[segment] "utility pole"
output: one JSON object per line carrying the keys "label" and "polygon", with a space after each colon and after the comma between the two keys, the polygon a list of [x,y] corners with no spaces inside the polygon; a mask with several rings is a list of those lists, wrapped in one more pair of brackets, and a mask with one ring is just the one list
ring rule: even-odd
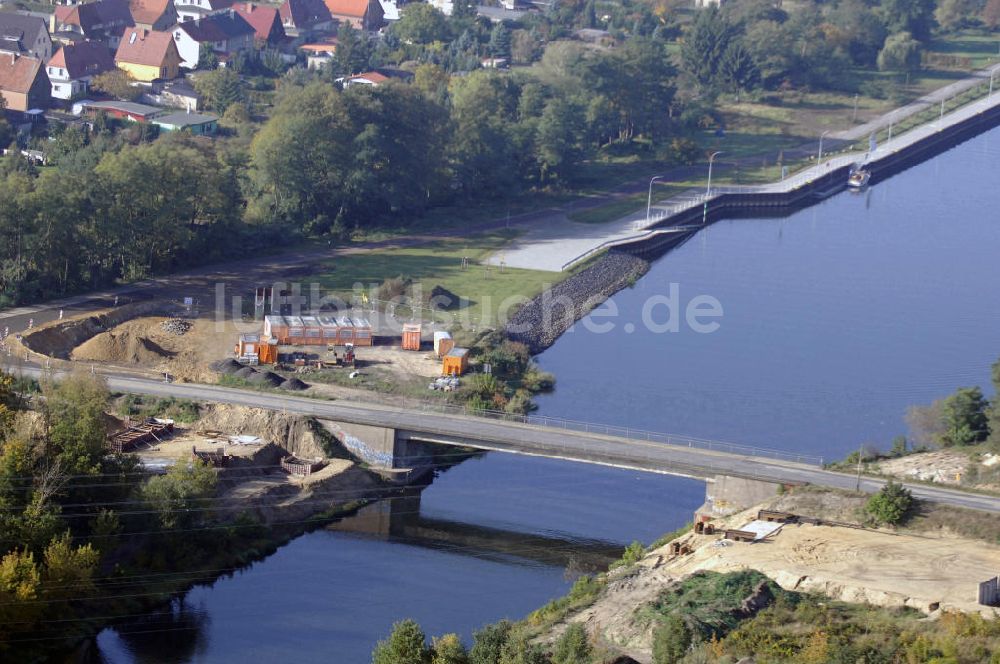
{"label": "utility pole", "polygon": [[650,220],[651,202],[651,196],[653,184],[656,180],[663,178],[665,176],[659,175],[651,178],[649,185],[649,189],[647,201],[646,220],[647,226]]}
{"label": "utility pole", "polygon": [[830,133],[830,129],[822,133],[819,139],[819,146],[818,151],[817,164],[822,160],[823,150],[823,140],[826,135]]}
{"label": "utility pole", "polygon": [[858,455],[857,477],[856,486],[856,492],[860,493],[861,474],[862,468],[863,446],[862,444],[859,448]]}
{"label": "utility pole", "polygon": [[854,106],[853,110],[852,123],[856,123],[857,119],[858,105],[859,95],[857,92],[854,96]]}
{"label": "utility pole", "polygon": [[709,162],[708,175],[706,192],[706,196],[711,195],[711,189],[712,167],[714,159],[717,155],[722,154],[722,151],[716,151],[710,155]]}

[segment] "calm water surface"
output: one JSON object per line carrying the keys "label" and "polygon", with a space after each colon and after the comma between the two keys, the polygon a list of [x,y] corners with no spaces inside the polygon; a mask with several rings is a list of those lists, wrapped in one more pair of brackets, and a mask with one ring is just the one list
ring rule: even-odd
{"label": "calm water surface", "polygon": [[[886,444],[905,429],[902,418],[907,406],[941,397],[961,385],[988,385],[990,363],[1000,355],[1000,312],[996,270],[1000,238],[1000,130],[995,130],[857,195],[845,193],[786,218],[724,221],[714,225],[655,264],[647,276],[612,300],[620,313],[614,333],[592,334],[579,327],[539,358],[559,379],[557,392],[540,399],[542,413],[840,457],[864,441]],[[556,461],[494,454],[470,461],[441,474],[419,499],[400,501],[334,527],[300,537],[269,558],[229,578],[193,590],[167,614],[101,633],[98,652],[107,662],[184,662],[309,661],[365,663],[375,641],[388,633],[394,620],[413,616],[432,635],[454,630],[466,637],[484,622],[520,617],[568,589],[573,571],[600,554],[637,538],[647,542],[683,523],[703,500],[703,485],[693,481]],[[668,293],[671,282],[679,284],[681,305],[702,293],[720,300],[725,313],[718,332],[652,334],[642,324],[643,305],[651,296]]]}

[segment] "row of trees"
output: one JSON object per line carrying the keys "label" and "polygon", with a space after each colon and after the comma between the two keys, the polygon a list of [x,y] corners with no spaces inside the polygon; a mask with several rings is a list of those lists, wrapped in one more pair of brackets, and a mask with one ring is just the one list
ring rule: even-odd
{"label": "row of trees", "polygon": [[[215,547],[192,533],[205,518],[205,508],[214,494],[216,477],[212,468],[199,464],[178,464],[167,474],[146,482],[138,461],[132,455],[108,454],[105,445],[108,390],[101,377],[78,375],[42,384],[38,410],[29,410],[23,388],[9,376],[0,374],[0,659],[29,662],[45,649],[74,638],[76,621],[89,615],[105,615],[118,596],[144,597],[143,568],[119,549],[126,541],[133,550],[141,550],[143,541],[167,557],[191,545],[215,552]],[[114,585],[106,586],[111,560],[119,567]],[[140,576],[126,575],[129,568]]]}
{"label": "row of trees", "polygon": [[74,128],[66,129],[45,146],[53,167],[37,171],[15,153],[0,162],[0,232],[7,239],[0,248],[0,305],[102,286],[117,279],[131,280],[224,255],[226,245],[239,235],[242,167],[238,157],[220,146],[179,134],[148,142],[156,134],[147,126],[136,126],[128,133],[113,135],[100,129],[93,133]]}
{"label": "row of trees", "polygon": [[1000,0],[886,0],[876,3],[852,0],[800,5],[789,13],[767,0],[749,0],[700,12],[685,34],[682,49],[683,71],[704,92],[741,92],[757,88],[774,89],[784,86],[808,86],[820,88],[847,88],[854,84],[849,75],[852,68],[877,68],[884,71],[903,71],[920,68],[922,50],[939,24],[946,29],[958,29],[979,22],[996,26],[1000,18]]}
{"label": "row of trees", "polygon": [[436,64],[417,68],[413,85],[353,86],[343,92],[321,80],[302,80],[282,86],[278,103],[251,145],[248,175],[248,218],[256,223],[274,221],[302,225],[311,233],[356,226],[384,214],[412,214],[457,197],[512,197],[528,187],[571,181],[583,159],[595,148],[611,141],[631,141],[640,137],[653,143],[664,143],[670,135],[670,106],[674,96],[673,72],[661,43],[634,39],[621,49],[606,53],[592,53],[572,46],[546,55],[543,78],[508,75],[483,69],[453,80]]}
{"label": "row of trees", "polygon": [[591,664],[592,648],[583,626],[578,623],[571,624],[548,650],[532,642],[525,630],[507,621],[488,625],[475,633],[471,649],[466,649],[457,635],[450,634],[434,639],[430,646],[418,624],[411,620],[405,620],[395,624],[391,635],[375,647],[372,657],[372,664]]}

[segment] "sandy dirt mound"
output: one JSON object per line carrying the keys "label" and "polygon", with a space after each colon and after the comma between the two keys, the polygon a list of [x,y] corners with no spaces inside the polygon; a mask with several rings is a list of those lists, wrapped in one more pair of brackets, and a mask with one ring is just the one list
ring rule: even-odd
{"label": "sandy dirt mound", "polygon": [[250,435],[259,436],[267,442],[272,442],[284,448],[300,458],[326,457],[319,438],[310,425],[308,419],[272,411],[221,404],[215,404],[210,406],[194,428],[201,430],[218,430],[230,435]]}
{"label": "sandy dirt mound", "polygon": [[85,342],[73,351],[71,359],[78,360],[157,366],[163,361],[172,357],[177,353],[164,348],[151,339],[141,336],[130,330],[122,330],[102,333]]}
{"label": "sandy dirt mound", "polygon": [[[216,382],[219,376],[212,366],[220,366],[232,352],[232,347],[239,333],[236,324],[229,320],[221,323],[207,319],[193,319],[180,321],[175,318],[156,316],[132,319],[94,336],[75,348],[71,356],[73,360],[102,362],[158,371],[169,371],[176,379],[209,382]],[[230,359],[222,373],[232,373],[241,366]]]}

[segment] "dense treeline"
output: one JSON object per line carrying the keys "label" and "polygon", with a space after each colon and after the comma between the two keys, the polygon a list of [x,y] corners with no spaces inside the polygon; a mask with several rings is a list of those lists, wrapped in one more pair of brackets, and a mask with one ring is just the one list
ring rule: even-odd
{"label": "dense treeline", "polygon": [[241,194],[237,179],[240,169],[223,147],[177,134],[150,143],[137,136],[148,128],[138,127],[132,132],[112,133],[104,128],[91,132],[73,128],[58,133],[46,147],[54,166],[37,170],[15,153],[0,162],[0,231],[7,240],[0,249],[0,303],[17,302],[101,286],[117,279],[131,280],[223,255],[222,248],[240,222]]}
{"label": "dense treeline", "polygon": [[0,251],[0,304],[26,301],[139,278],[253,249],[270,238],[344,232],[373,224],[386,215],[412,216],[430,207],[463,198],[512,197],[527,188],[561,183],[569,178],[587,152],[611,140],[666,140],[670,127],[668,109],[674,92],[672,70],[661,43],[635,40],[622,50],[588,56],[578,52],[563,76],[548,83],[484,70],[451,81],[432,65],[417,69],[415,83],[341,89],[322,77],[295,70],[280,81],[270,119],[256,130],[237,101],[226,113],[236,127],[233,136],[215,141],[178,134],[161,136],[145,125],[115,132],[110,122],[100,121],[94,130],[53,128],[52,140],[43,143],[50,165],[38,170],[14,154],[0,162],[0,228],[9,240]]}
{"label": "dense treeline", "polygon": [[[491,198],[510,200],[529,189],[573,187],[588,161],[607,154],[639,153],[662,162],[690,162],[700,154],[690,135],[711,124],[720,95],[795,88],[855,90],[884,97],[892,82],[859,88],[858,71],[877,67],[897,72],[920,65],[922,49],[935,30],[998,24],[1000,0],[845,0],[800,4],[786,10],[766,0],[750,0],[694,13],[673,0],[608,2],[565,0],[513,23],[492,24],[460,1],[452,18],[423,3],[410,5],[401,20],[374,39],[345,25],[333,62],[319,72],[288,66],[272,51],[235,57],[231,68],[202,73],[195,83],[209,107],[221,113],[229,135],[212,141],[179,135],[158,137],[154,127],[139,124],[124,128],[98,117],[93,130],[55,125],[32,145],[46,152],[47,166],[35,168],[14,154],[0,161],[0,229],[7,240],[0,249],[0,307],[131,280],[318,234],[341,235],[380,223],[387,215],[404,222],[430,207]],[[413,81],[342,90],[337,82],[344,74],[382,66],[405,67]],[[570,38],[582,27],[610,37],[613,47]],[[483,57],[504,59],[521,66],[509,72],[478,68]],[[128,83],[112,76],[101,84],[128,92]],[[10,128],[0,122],[0,142],[11,138]]]}
{"label": "dense treeline", "polygon": [[101,377],[75,374],[57,383],[44,382],[39,392],[0,373],[0,661],[40,661],[41,655],[71,646],[110,615],[125,615],[167,598],[183,586],[187,571],[212,560],[212,568],[244,563],[243,551],[266,547],[274,537],[249,518],[236,518],[222,528],[212,525],[219,516],[212,509],[217,480],[215,470],[200,463],[179,463],[164,474],[149,478],[135,455],[109,454],[105,446],[109,392]]}

